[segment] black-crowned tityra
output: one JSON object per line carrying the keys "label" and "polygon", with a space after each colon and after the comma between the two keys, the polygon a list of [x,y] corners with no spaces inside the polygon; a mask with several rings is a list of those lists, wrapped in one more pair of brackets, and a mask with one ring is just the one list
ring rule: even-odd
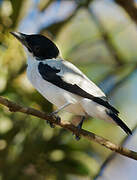
{"label": "black-crowned tityra", "polygon": [[128,134],[132,134],[131,130],[127,126],[118,116],[119,111],[109,104],[107,100],[106,96],[99,87],[98,87],[79,70],[76,66],[60,57],[60,53],[58,48],[51,40],[46,37],[39,34],[33,34],[29,35],[17,32],[11,32],[11,34],[15,36],[28,50],[32,54],[32,58],[28,58],[27,74],[28,78],[32,84],[39,92],[41,94],[49,101],[53,104],[57,106],[58,110],[57,110],[51,114],[57,114],[60,110],[64,109],[66,111],[79,115],[83,117],[79,123],[77,128],[81,129],[83,121],[86,116],[90,116],[96,118],[113,122],[118,125]]}

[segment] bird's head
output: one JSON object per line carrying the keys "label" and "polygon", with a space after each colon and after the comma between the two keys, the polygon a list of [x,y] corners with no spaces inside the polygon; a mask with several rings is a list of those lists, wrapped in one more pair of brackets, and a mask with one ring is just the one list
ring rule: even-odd
{"label": "bird's head", "polygon": [[59,54],[59,49],[57,47],[51,40],[44,36],[39,34],[33,34],[29,35],[18,32],[11,32],[11,34],[15,37],[27,48],[30,53],[32,53],[33,56],[36,57],[37,60],[41,60],[48,59],[56,58]]}

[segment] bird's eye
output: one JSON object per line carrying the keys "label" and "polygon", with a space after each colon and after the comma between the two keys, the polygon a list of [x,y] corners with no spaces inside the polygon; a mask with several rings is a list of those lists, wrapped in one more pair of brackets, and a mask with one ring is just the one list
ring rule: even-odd
{"label": "bird's eye", "polygon": [[39,52],[40,50],[40,46],[35,46],[34,49],[35,52]]}

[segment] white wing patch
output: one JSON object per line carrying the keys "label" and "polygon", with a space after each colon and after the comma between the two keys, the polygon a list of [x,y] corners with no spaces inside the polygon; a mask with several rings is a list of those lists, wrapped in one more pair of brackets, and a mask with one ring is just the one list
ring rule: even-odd
{"label": "white wing patch", "polygon": [[61,70],[62,71],[57,74],[61,76],[62,76],[63,80],[64,80],[69,83],[78,85],[79,87],[88,93],[94,96],[99,97],[106,97],[106,96],[100,88],[94,83],[87,78],[78,68],[69,62],[65,61],[62,61],[62,66],[60,68]]}
{"label": "white wing patch", "polygon": [[50,67],[55,68],[60,70],[60,72],[56,74],[60,76],[65,82],[70,83],[74,85],[75,84],[85,91],[86,92],[94,96],[99,97],[104,97],[102,98],[106,99],[106,96],[101,89],[86,76],[75,66],[71,63],[67,61],[59,59],[48,59],[50,60],[43,61],[42,60],[43,64],[48,64]]}

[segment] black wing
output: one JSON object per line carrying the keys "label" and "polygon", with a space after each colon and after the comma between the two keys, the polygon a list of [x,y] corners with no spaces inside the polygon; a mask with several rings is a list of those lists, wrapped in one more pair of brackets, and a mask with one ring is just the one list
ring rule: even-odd
{"label": "black wing", "polygon": [[78,85],[69,83],[64,81],[57,73],[61,72],[59,71],[61,70],[54,68],[56,67],[52,67],[47,64],[43,64],[41,61],[38,66],[38,68],[39,72],[43,79],[63,89],[70,92],[85,98],[91,99],[93,101],[111,110],[116,114],[120,113],[106,101],[98,97],[96,97],[88,93],[79,87]]}
{"label": "black wing", "polygon": [[115,114],[110,110],[105,112],[120,126],[128,135],[132,134],[132,132],[124,122]]}

